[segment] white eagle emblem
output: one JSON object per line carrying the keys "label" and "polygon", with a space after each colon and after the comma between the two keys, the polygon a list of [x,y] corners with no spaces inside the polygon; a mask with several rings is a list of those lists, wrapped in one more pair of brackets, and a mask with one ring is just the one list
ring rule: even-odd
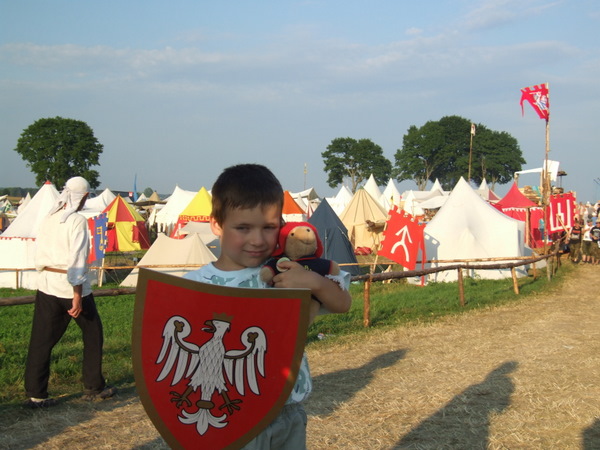
{"label": "white eagle emblem", "polygon": [[[197,432],[202,436],[210,427],[221,428],[226,427],[228,417],[241,408],[242,399],[230,399],[225,378],[240,396],[245,396],[245,383],[255,395],[260,395],[258,375],[265,377],[264,360],[267,344],[266,335],[261,328],[254,326],[246,328],[240,335],[241,344],[246,348],[234,350],[226,350],[223,341],[224,335],[230,330],[231,318],[224,315],[215,315],[212,320],[207,320],[202,330],[213,335],[201,347],[185,340],[193,330],[187,320],[180,316],[173,316],[167,320],[162,333],[163,342],[156,364],[164,366],[155,381],[160,382],[166,379],[174,368],[170,386],[176,385],[184,378],[189,380],[187,389],[182,393],[171,391],[171,401],[182,409],[178,419],[182,424],[195,424]],[[188,396],[200,389],[200,399],[193,404]],[[224,402],[218,406],[212,401],[215,393],[219,394]],[[216,407],[227,412],[220,415],[214,415],[211,410]]]}

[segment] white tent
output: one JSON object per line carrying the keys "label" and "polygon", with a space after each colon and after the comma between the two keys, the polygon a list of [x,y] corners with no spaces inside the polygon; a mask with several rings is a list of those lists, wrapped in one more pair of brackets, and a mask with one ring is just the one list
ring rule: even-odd
{"label": "white tent", "polygon": [[[498,257],[521,257],[531,253],[524,245],[524,223],[506,216],[485,201],[461,178],[441,208],[425,228],[426,260],[447,260],[493,258]],[[496,270],[470,270],[465,275],[487,279],[495,279],[511,277],[510,269],[498,269]],[[427,281],[457,281],[457,270],[451,270],[429,275]],[[516,269],[519,276],[526,276],[526,269],[521,266]],[[454,263],[430,263],[426,267],[437,267]],[[483,262],[479,264],[498,264],[498,262]]]}
{"label": "white tent", "polygon": [[489,202],[494,203],[498,202],[500,199],[489,187],[485,179],[483,179],[479,187],[476,191],[483,199]]}
{"label": "white tent", "polygon": [[[382,199],[385,198],[390,208],[395,205],[396,206],[400,206],[401,199],[401,195],[393,179],[390,178],[382,194]],[[381,199],[379,203],[384,203]]]}
{"label": "white tent", "polygon": [[17,209],[17,213],[19,213],[23,211],[28,203],[30,202],[32,197],[31,196],[29,192],[27,192],[26,196],[21,200],[19,204]]}
{"label": "white tent", "polygon": [[371,174],[364,186],[364,190],[368,192],[374,200],[375,199],[382,207],[386,207],[380,201],[382,193],[375,179],[373,174]]}
{"label": "white tent", "polygon": [[[200,265],[204,265],[217,259],[214,255],[203,242],[200,236],[196,233],[188,234],[184,239],[175,239],[161,233],[139,262],[137,266],[152,265],[172,266],[170,267],[152,267],[149,269],[177,276],[182,276],[189,271],[197,269]],[[139,270],[136,266],[131,272],[122,282],[120,286],[126,286],[133,287],[137,285]],[[196,265],[196,267],[171,267],[176,265]]]}
{"label": "white tent", "polygon": [[[444,197],[443,191],[437,189],[432,191],[414,191],[416,190],[405,191],[402,196],[404,202],[402,209],[414,216],[421,216],[425,214],[421,204],[426,201],[430,201],[437,197]],[[442,202],[441,198],[436,204]]]}
{"label": "white tent", "polygon": [[0,269],[13,269],[11,270],[0,270],[0,287],[37,289],[37,272],[33,270],[15,272],[15,269],[34,269],[35,245],[35,239],[42,221],[52,208],[60,195],[52,183],[47,182],[37,192],[0,237]]}
{"label": "white tent", "polygon": [[106,188],[102,193],[92,198],[87,199],[85,203],[84,208],[80,213],[82,215],[87,218],[96,216],[104,211],[108,205],[110,205],[116,196],[110,189]]}
{"label": "white tent", "polygon": [[338,216],[339,217],[346,207],[351,200],[353,196],[349,188],[344,185],[343,184],[335,197],[327,198],[327,201],[331,207]]}
{"label": "white tent", "polygon": [[148,220],[148,228],[156,224],[159,232],[163,232],[166,234],[170,234],[174,226],[177,222],[180,214],[190,203],[199,191],[190,191],[184,190],[176,186],[173,192],[164,206],[159,210],[157,209],[153,211]]}
{"label": "white tent", "polygon": [[41,223],[47,214],[48,214],[58,198],[59,193],[51,182],[46,182],[31,199],[22,211],[21,211],[2,235],[2,237],[36,238]]}
{"label": "white tent", "polygon": [[434,192],[438,191],[442,194],[445,195],[449,194],[445,191],[444,191],[439,181],[440,180],[436,178],[436,179],[430,190],[430,192]]}

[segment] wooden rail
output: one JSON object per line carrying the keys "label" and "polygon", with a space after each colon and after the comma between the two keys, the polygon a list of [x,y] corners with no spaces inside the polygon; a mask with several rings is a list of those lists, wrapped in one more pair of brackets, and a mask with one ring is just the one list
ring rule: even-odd
{"label": "wooden rail", "polygon": [[[535,278],[537,273],[535,263],[547,259],[547,271],[549,280],[554,273],[553,267],[558,268],[560,261],[558,257],[558,250],[554,252],[536,257],[517,257],[491,258],[475,260],[436,260],[426,261],[430,263],[453,263],[447,265],[417,270],[386,272],[353,276],[351,281],[364,281],[363,302],[363,326],[370,327],[370,288],[372,282],[415,277],[451,270],[457,270],[458,278],[459,301],[461,306],[465,305],[464,281],[463,270],[487,270],[510,269],[514,292],[517,296],[519,292],[518,280],[516,274],[516,267],[532,264]],[[95,297],[126,295],[135,294],[137,288],[119,288],[117,289],[100,289],[93,292]],[[36,296],[29,296],[0,298],[0,306],[6,306],[33,303]],[[132,267],[160,268],[169,267],[200,267],[196,265],[145,265]],[[514,262],[491,264],[479,264],[483,262],[507,261],[507,259]],[[101,269],[122,269],[131,267],[117,266],[115,267],[104,267]],[[552,261],[554,256],[558,263],[553,266]],[[32,269],[12,269],[16,270],[34,270]]]}

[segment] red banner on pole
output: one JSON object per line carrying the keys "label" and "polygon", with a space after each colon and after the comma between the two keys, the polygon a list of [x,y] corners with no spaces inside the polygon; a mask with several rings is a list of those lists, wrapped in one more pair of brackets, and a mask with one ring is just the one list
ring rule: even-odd
{"label": "red banner on pole", "polygon": [[524,113],[524,109],[523,105],[524,101],[529,102],[541,119],[549,120],[549,91],[547,83],[530,87],[521,88],[521,94],[522,92],[520,103],[522,110],[523,115]]}

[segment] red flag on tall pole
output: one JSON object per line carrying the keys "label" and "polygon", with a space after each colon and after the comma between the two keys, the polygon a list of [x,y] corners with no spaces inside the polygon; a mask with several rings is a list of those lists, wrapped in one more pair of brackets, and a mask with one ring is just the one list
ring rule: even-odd
{"label": "red flag on tall pole", "polygon": [[524,109],[523,105],[524,101],[529,102],[541,119],[549,120],[549,93],[548,84],[544,82],[544,84],[527,87],[521,89],[522,96],[521,97],[520,103],[522,110],[523,115],[524,113]]}

